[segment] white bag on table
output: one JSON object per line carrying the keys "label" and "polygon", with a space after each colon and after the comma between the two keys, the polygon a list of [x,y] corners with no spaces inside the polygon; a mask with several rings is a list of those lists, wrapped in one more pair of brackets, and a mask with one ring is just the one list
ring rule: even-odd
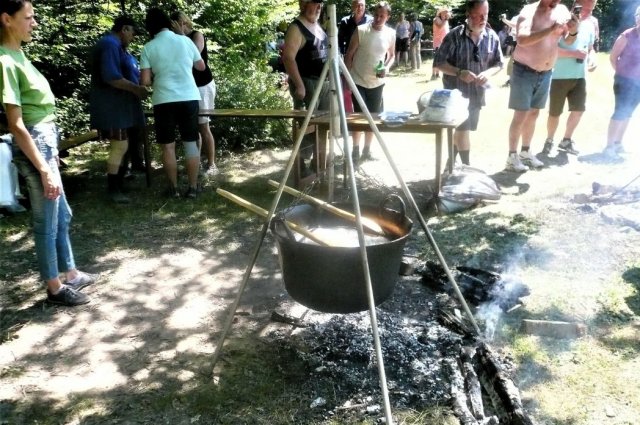
{"label": "white bag on table", "polygon": [[463,97],[462,92],[456,89],[452,90],[444,89],[437,89],[430,92],[425,92],[419,97],[418,104],[418,109],[420,113],[419,119],[423,122],[427,122],[450,123],[458,120],[462,123],[468,116],[468,110],[469,100]]}

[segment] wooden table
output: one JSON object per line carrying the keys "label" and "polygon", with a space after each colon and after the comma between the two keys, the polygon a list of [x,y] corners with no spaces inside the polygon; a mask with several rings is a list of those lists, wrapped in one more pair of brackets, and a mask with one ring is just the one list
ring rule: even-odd
{"label": "wooden table", "polygon": [[[282,109],[270,110],[272,109],[245,109],[237,108],[235,109],[204,109],[199,111],[199,116],[207,116],[213,119],[228,118],[255,118],[278,119],[295,119],[292,129],[293,138],[295,141],[296,135],[297,123],[301,123],[306,116],[308,112],[304,110]],[[315,178],[315,173],[309,176],[303,177],[301,171],[299,154],[294,165],[294,182],[297,187],[302,187],[311,179]],[[148,132],[145,132],[145,142],[144,146],[145,152],[145,158],[147,166],[147,181],[149,187],[150,185],[150,161],[146,160],[150,157],[150,146],[148,142]],[[313,160],[316,161],[316,170],[320,169],[320,165],[319,144],[316,142],[316,153]],[[145,117],[154,117],[153,110],[145,110]],[[317,118],[327,113],[316,111],[311,117]]]}
{"label": "wooden table", "polygon": [[[441,186],[442,150],[443,135],[446,130],[447,137],[447,146],[450,159],[453,157],[453,130],[462,123],[464,119],[454,122],[447,123],[433,122],[422,122],[416,117],[411,117],[406,123],[399,126],[395,125],[390,126],[385,124],[379,117],[380,114],[372,114],[375,124],[380,132],[408,133],[435,134],[435,183],[436,193],[440,191]],[[318,126],[321,157],[325,158],[327,136],[330,126],[330,117],[327,115],[311,119],[310,123]],[[347,126],[350,131],[371,131],[368,121],[365,115],[361,113],[352,113],[347,115]],[[452,172],[453,164],[449,162],[448,167],[449,172]]]}

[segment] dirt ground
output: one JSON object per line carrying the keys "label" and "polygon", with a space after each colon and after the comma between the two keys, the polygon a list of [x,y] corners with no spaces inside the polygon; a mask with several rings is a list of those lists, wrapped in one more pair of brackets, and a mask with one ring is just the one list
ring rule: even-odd
{"label": "dirt ground", "polygon": [[[21,311],[31,319],[3,325],[0,349],[0,422],[23,403],[61,408],[82,394],[114,394],[134,418],[136,406],[127,406],[125,393],[160,388],[162,378],[170,379],[178,386],[188,387],[195,370],[207,374],[207,363],[194,365],[195,359],[209,358],[215,350],[218,336],[255,248],[260,228],[256,221],[239,220],[229,228],[216,228],[213,217],[211,227],[197,244],[157,239],[157,250],[151,252],[137,247],[135,235],[122,235],[131,239],[130,249],[105,250],[92,267],[100,276],[99,283],[85,290],[95,301],[86,306],[72,309],[46,307],[46,314],[30,314],[43,309],[36,274],[24,272],[19,286],[32,294],[18,305],[8,299],[14,282],[2,281],[2,308],[13,315]],[[472,164],[490,174],[500,185],[504,196],[498,202],[478,207],[478,216],[524,217],[545,224],[516,252],[503,259],[511,272],[519,275],[532,290],[525,308],[556,319],[551,310],[561,304],[568,319],[591,322],[602,307],[602,283],[640,257],[640,230],[637,219],[638,204],[623,205],[611,214],[581,202],[579,195],[590,195],[593,182],[620,187],[633,179],[638,172],[640,149],[628,143],[628,159],[622,164],[602,164],[597,154],[604,144],[604,130],[610,111],[610,100],[591,99],[591,110],[577,134],[581,151],[579,158],[553,153],[545,169],[521,174],[503,172],[509,111],[503,106],[504,97],[490,93],[481,128],[473,137]],[[237,320],[231,333],[249,330],[264,333],[274,326],[268,318],[274,309],[299,317],[306,310],[290,299],[284,290],[273,240],[266,238],[238,310],[249,317]],[[426,206],[434,167],[432,143],[421,136],[395,134],[385,136],[395,161],[421,207]],[[259,151],[224,159],[220,166],[225,174],[221,184],[264,184],[266,177],[279,179],[289,151]],[[414,110],[419,93],[439,86],[439,82],[426,82],[427,68],[418,73],[391,79],[384,91],[388,110]],[[593,410],[581,424],[633,424],[640,415],[637,403],[615,398],[601,402],[592,400],[584,408]],[[571,396],[554,386],[545,394],[535,386],[541,376],[523,369],[519,373],[519,385],[528,408],[540,423],[566,423],[544,412],[541,398],[565,397],[569,405]],[[390,188],[398,185],[380,150],[374,148],[375,161],[363,164],[364,185]],[[32,251],[28,227],[13,230],[5,243],[25,252]],[[445,253],[456,253],[456,247],[447,246],[446,230],[439,227],[444,219],[436,217],[429,222],[443,231],[433,234]],[[84,416],[97,415],[108,407],[94,404],[88,408],[76,407],[78,416],[71,423],[83,423]],[[535,143],[541,148],[545,122],[541,116]],[[635,332],[630,338],[640,342],[637,310]],[[640,129],[636,119],[628,133],[638,135]],[[630,374],[640,366],[637,359],[628,364]],[[425,239],[420,229],[413,234],[414,242]],[[507,90],[499,87],[501,75],[492,90],[495,94]],[[186,412],[175,423],[189,423]],[[150,212],[150,222],[163,211]],[[500,346],[502,339],[496,334],[495,343]],[[109,423],[129,423],[126,418]],[[4,263],[2,267],[20,267]]]}

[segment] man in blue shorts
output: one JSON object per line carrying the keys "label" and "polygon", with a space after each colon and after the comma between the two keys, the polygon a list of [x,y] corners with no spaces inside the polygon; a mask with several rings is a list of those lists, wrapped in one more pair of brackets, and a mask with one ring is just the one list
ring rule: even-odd
{"label": "man in blue shorts", "polygon": [[107,188],[109,199],[116,203],[128,203],[129,199],[122,192],[124,174],[123,159],[128,149],[128,129],[145,126],[141,100],[149,96],[146,88],[139,84],[139,72],[126,49],[135,36],[135,21],[127,16],[120,16],[115,20],[110,32],[106,34],[96,43],[90,58],[91,73],[90,110],[90,127],[98,130],[101,138],[109,141],[110,147],[107,162]]}

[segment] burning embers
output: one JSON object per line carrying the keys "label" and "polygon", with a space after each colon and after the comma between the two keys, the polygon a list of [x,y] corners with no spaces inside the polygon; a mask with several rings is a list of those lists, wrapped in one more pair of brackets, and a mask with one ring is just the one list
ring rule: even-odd
{"label": "burning embers", "polygon": [[[404,277],[397,283],[393,295],[378,307],[377,315],[388,388],[392,409],[412,409],[418,411],[430,406],[449,405],[461,421],[466,424],[507,423],[529,423],[520,403],[518,391],[511,381],[507,372],[512,367],[493,353],[487,345],[477,343],[468,331],[470,327],[453,311],[457,307],[456,300],[443,291],[440,284],[421,285],[419,276]],[[341,415],[360,416],[380,415],[381,400],[379,380],[368,312],[340,315],[332,315],[310,312],[305,317],[307,327],[294,330],[290,337],[288,332],[271,334],[276,342],[290,348],[309,366],[313,380],[325,380],[332,383],[331,394],[318,393],[309,405],[317,414],[350,423]],[[461,287],[474,305],[494,302],[506,309],[517,302],[517,295],[510,298],[499,296],[512,289],[512,283],[505,282],[498,274],[467,268],[460,268],[456,271]],[[443,311],[449,311],[451,316],[458,319],[448,322],[442,320]],[[520,294],[526,293],[526,288],[520,283]],[[437,268],[431,265],[430,270],[439,275]]]}

